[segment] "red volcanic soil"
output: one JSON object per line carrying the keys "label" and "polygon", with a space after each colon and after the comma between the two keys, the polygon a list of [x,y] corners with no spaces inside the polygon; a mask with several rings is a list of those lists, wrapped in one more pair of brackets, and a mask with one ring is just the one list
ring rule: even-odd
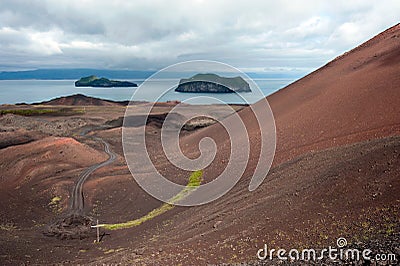
{"label": "red volcanic soil", "polygon": [[[381,232],[398,232],[400,192],[399,172],[399,137],[389,138],[400,134],[400,25],[396,25],[351,51],[341,56],[319,69],[267,98],[274,114],[277,131],[277,147],[272,170],[263,183],[254,193],[248,193],[247,186],[257,163],[260,144],[259,128],[249,107],[239,112],[246,125],[252,147],[250,160],[245,173],[237,185],[221,199],[200,207],[193,207],[170,218],[167,213],[163,218],[172,220],[173,225],[156,231],[157,241],[141,244],[149,247],[145,255],[133,255],[128,252],[104,260],[108,262],[116,262],[121,259],[143,263],[172,265],[179,263],[197,264],[247,261],[256,259],[255,255],[258,249],[268,242],[280,248],[333,245],[338,237],[343,236],[354,242],[382,238]],[[182,138],[181,146],[187,154],[197,153],[197,146],[201,138],[210,137],[216,141],[218,152],[216,158],[210,166],[206,168],[204,176],[207,181],[215,178],[223,169],[229,157],[230,148],[229,139],[221,125],[216,124]],[[173,167],[165,169],[166,176],[177,176]],[[167,251],[153,253],[161,246]]]}
{"label": "red volcanic soil", "polygon": [[[356,48],[348,52],[296,82],[267,97],[274,115],[277,132],[277,147],[274,161],[274,165],[290,160],[303,153],[376,138],[400,134],[400,25],[398,24]],[[219,124],[193,134],[193,135],[183,142],[192,148],[202,137],[209,136],[214,138],[219,145],[230,140],[220,135],[222,130]],[[259,128],[249,107],[239,112],[246,125],[253,147],[259,147]],[[257,108],[257,103],[253,106]]]}
{"label": "red volcanic soil", "polygon": [[51,173],[46,173],[45,169],[41,169],[41,167],[45,168],[46,164],[52,165],[58,163],[69,164],[73,167],[80,168],[99,162],[108,158],[102,153],[98,152],[92,148],[81,143],[72,138],[58,137],[49,137],[41,140],[35,141],[25,145],[9,147],[0,150],[0,156],[13,162],[13,167],[8,167],[3,164],[4,169],[1,174],[2,178],[0,179],[3,181],[9,182],[17,176],[33,177],[37,174],[31,174],[31,172],[26,172],[25,169],[30,170],[32,169],[32,165],[36,165],[35,171],[41,171],[46,175],[51,175]]}
{"label": "red volcanic soil", "polygon": [[323,67],[296,82],[268,97],[269,102],[275,117],[278,139],[277,150],[275,161],[277,163],[293,158],[305,152],[397,134],[400,132],[400,28],[399,24],[373,38],[365,43],[337,58]]}
{"label": "red volcanic soil", "polygon": [[[111,231],[100,244],[93,244],[93,239],[63,241],[44,237],[41,230],[48,221],[59,216],[48,212],[51,196],[62,195],[64,207],[73,183],[86,166],[107,159],[100,146],[82,137],[76,138],[96,147],[93,149],[71,138],[48,138],[23,144],[24,139],[16,141],[19,145],[0,149],[0,231],[0,264],[33,263],[78,263],[85,264],[120,263],[130,265],[203,265],[209,263],[255,262],[257,250],[267,244],[272,248],[323,248],[336,245],[337,237],[345,237],[350,244],[363,244],[386,252],[399,253],[400,151],[400,25],[396,25],[303,78],[267,98],[274,114],[277,132],[277,147],[272,169],[260,187],[252,192],[248,192],[248,185],[258,160],[260,145],[260,130],[251,109],[247,107],[238,112],[246,126],[251,145],[251,155],[246,171],[235,187],[220,199],[202,206],[186,208],[178,207],[134,228]],[[103,222],[122,222],[140,217],[162,204],[147,194],[133,181],[122,159],[121,130],[117,128],[96,131],[87,135],[100,137],[109,143],[120,156],[114,164],[100,169],[83,186],[89,214]],[[187,155],[196,156],[199,141],[205,137],[214,138],[219,151],[212,164],[204,170],[205,181],[213,180],[226,167],[230,150],[229,137],[219,123],[215,124],[181,136],[181,147]],[[160,130],[155,123],[148,125],[149,149],[160,172],[177,182],[186,183],[188,174],[175,168],[161,155],[158,140]],[[156,108],[163,108],[168,104],[161,104]]]}
{"label": "red volcanic soil", "polygon": [[[46,194],[45,207],[51,200],[51,196],[56,196],[61,194],[68,195],[68,192],[74,181],[74,177],[78,175],[80,171],[93,164],[98,163],[107,159],[106,155],[90,147],[79,142],[72,138],[58,137],[48,137],[41,140],[33,141],[27,144],[0,149],[0,156],[1,160],[0,169],[0,211],[1,217],[20,217],[26,215],[25,222],[30,225],[33,221],[29,219],[28,213],[16,208],[16,200],[22,196],[27,201],[40,202]],[[61,200],[60,207],[65,208],[68,203],[68,199],[66,197]],[[33,204],[30,206],[24,206],[24,208],[36,209],[37,205]],[[42,201],[38,206],[43,206]],[[65,178],[68,174],[70,178]],[[16,215],[9,215],[12,213]]]}
{"label": "red volcanic soil", "polygon": [[1,132],[0,133],[0,149],[7,148],[5,147],[28,143],[44,136],[39,133],[33,132],[23,129],[14,129],[12,130],[5,130]]}

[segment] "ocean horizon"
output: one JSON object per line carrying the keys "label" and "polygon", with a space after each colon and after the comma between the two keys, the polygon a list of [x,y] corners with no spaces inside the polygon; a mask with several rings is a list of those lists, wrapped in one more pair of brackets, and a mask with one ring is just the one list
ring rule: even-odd
{"label": "ocean horizon", "polygon": [[[87,96],[116,101],[123,101],[130,100],[137,87],[125,88],[107,88],[75,87],[74,80],[43,80],[31,79],[29,80],[0,80],[0,104],[35,103],[46,101],[59,97],[77,94],[83,94]],[[170,101],[175,100],[182,101],[190,97],[203,96],[207,96],[215,98],[227,103],[244,103],[240,96],[235,94],[199,93],[182,93],[171,91],[157,101]],[[257,78],[253,80],[261,90],[264,96],[267,96],[295,81],[294,78]],[[258,101],[260,98],[259,94],[246,93],[246,98],[250,100],[249,104]],[[126,79],[135,83],[139,86],[146,80],[144,79]],[[134,99],[146,101],[154,96],[150,91],[148,98]],[[153,80],[156,86],[162,86],[162,80]],[[204,101],[198,103],[208,104]]]}

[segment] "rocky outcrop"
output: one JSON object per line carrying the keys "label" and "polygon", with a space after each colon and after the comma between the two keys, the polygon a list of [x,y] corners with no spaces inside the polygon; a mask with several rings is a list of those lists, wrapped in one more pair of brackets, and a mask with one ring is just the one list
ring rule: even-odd
{"label": "rocky outcrop", "polygon": [[234,91],[227,87],[213,82],[201,81],[194,81],[190,82],[187,82],[179,85],[175,90],[175,91],[179,92],[200,93],[233,93]]}
{"label": "rocky outcrop", "polygon": [[78,87],[137,87],[137,84],[130,82],[126,81],[122,81],[110,80],[106,78],[99,78],[95,76],[87,76],[89,77],[84,77],[75,82],[75,86]]}
{"label": "rocky outcrop", "polygon": [[251,92],[249,84],[241,77],[231,77],[233,78],[226,77],[222,77],[215,74],[198,74],[188,79],[181,79],[179,84],[175,91],[179,92],[198,93],[222,93],[245,92]]}

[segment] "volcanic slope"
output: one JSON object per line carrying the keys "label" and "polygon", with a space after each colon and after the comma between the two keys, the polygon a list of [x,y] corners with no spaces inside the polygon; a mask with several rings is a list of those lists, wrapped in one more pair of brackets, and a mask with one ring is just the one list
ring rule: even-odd
{"label": "volcanic slope", "polygon": [[[139,254],[131,251],[107,257],[104,261],[117,261],[173,264],[178,262],[193,264],[236,262],[255,260],[257,250],[267,243],[275,248],[314,247],[324,247],[335,244],[338,237],[346,237],[350,243],[371,241],[375,239],[383,243],[398,233],[398,209],[400,200],[399,169],[399,151],[400,115],[400,24],[392,27],[352,50],[335,59],[324,66],[267,98],[274,114],[277,132],[277,148],[271,172],[260,187],[254,192],[248,192],[247,188],[254,169],[258,161],[260,131],[251,109],[247,107],[239,113],[246,125],[251,144],[251,155],[248,166],[240,181],[227,195],[207,205],[186,209],[168,218],[169,224],[154,231],[153,240],[141,244],[147,248]],[[215,124],[183,138],[180,143],[186,154],[196,154],[199,141],[205,137],[211,137],[217,142],[218,152],[214,161],[204,172],[205,181],[214,179],[229,159],[230,146],[228,136],[220,124]],[[252,108],[259,108],[261,103],[255,103]]]}

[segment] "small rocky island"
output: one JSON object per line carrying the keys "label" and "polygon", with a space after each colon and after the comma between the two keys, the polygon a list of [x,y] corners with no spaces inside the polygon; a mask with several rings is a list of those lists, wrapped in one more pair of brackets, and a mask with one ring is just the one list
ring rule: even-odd
{"label": "small rocky island", "polygon": [[84,77],[75,82],[75,87],[137,87],[137,84],[130,82],[126,81],[122,81],[110,80],[106,78],[102,77],[103,78],[98,78],[97,76],[91,75],[93,76]]}
{"label": "small rocky island", "polygon": [[235,77],[222,77],[215,74],[197,74],[192,77],[188,79],[181,79],[178,86],[175,90],[176,92],[197,93],[223,93],[246,92],[252,92],[249,85],[241,76]]}

